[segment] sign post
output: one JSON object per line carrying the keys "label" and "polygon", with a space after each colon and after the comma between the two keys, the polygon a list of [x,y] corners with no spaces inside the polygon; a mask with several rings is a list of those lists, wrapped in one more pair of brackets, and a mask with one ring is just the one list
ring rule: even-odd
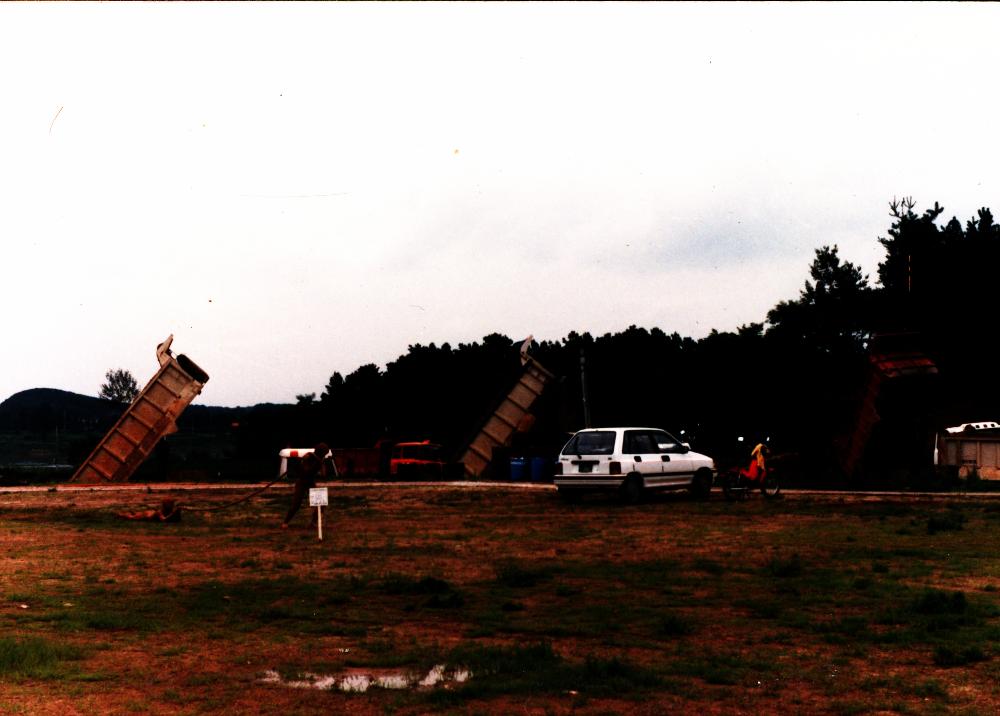
{"label": "sign post", "polygon": [[318,538],[321,542],[323,540],[322,523],[322,507],[328,505],[328,488],[323,487],[321,488],[310,488],[309,493],[309,505],[317,507],[317,516]]}

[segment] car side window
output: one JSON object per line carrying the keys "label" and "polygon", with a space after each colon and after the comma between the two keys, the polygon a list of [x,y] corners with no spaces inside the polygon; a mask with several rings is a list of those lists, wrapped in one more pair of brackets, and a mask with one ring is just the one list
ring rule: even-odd
{"label": "car side window", "polygon": [[662,453],[674,453],[680,451],[680,441],[675,437],[665,431],[656,431],[652,436],[656,444],[656,448],[655,452]]}
{"label": "car side window", "polygon": [[636,431],[626,431],[623,437],[622,449],[623,453],[637,453]]}
{"label": "car side window", "polygon": [[626,431],[623,443],[623,452],[629,454],[649,454],[659,452],[655,441],[650,433],[643,431]]}

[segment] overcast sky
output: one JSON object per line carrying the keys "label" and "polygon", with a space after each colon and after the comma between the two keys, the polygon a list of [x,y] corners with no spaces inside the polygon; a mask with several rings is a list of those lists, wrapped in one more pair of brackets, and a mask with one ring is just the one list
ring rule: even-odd
{"label": "overcast sky", "polygon": [[557,340],[572,330],[601,334],[634,324],[697,337],[762,319],[776,302],[797,296],[816,248],[830,243],[874,277],[893,196],[912,195],[922,208],[938,200],[963,222],[984,204],[1000,211],[1000,164],[997,160],[998,6],[977,4],[301,4],[65,4],[0,6],[0,209],[1,400],[20,390],[45,386],[95,395],[108,368],[127,367],[143,385],[157,368],[154,347],[167,336],[212,376],[199,402],[221,406],[293,401],[297,393],[321,392],[329,376],[371,362],[384,366],[414,343],[470,342],[490,332]]}

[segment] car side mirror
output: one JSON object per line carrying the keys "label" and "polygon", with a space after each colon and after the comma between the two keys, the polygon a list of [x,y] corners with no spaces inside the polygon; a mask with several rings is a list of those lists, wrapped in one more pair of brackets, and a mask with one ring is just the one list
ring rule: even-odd
{"label": "car side mirror", "polygon": [[690,445],[687,443],[681,443],[678,447],[677,451],[681,454],[684,454],[690,451]]}

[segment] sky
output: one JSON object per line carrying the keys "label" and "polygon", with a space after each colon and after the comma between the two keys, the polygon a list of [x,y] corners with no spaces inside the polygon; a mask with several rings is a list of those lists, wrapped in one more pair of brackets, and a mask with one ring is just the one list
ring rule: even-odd
{"label": "sky", "polygon": [[913,196],[920,208],[939,202],[964,223],[981,205],[1000,210],[996,128],[1000,6],[989,4],[452,3],[162,4],[52,4],[0,5],[0,247],[0,398],[37,386],[95,395],[110,368],[126,368],[144,385],[156,370],[155,348],[165,337],[212,376],[198,402],[228,406],[294,401],[297,394],[321,392],[334,370],[346,374],[369,362],[383,367],[415,344],[473,342],[492,332],[557,341],[571,331],[601,334],[637,325],[696,337],[762,320],[777,302],[798,296],[816,248],[829,244],[875,279],[893,197]]}

